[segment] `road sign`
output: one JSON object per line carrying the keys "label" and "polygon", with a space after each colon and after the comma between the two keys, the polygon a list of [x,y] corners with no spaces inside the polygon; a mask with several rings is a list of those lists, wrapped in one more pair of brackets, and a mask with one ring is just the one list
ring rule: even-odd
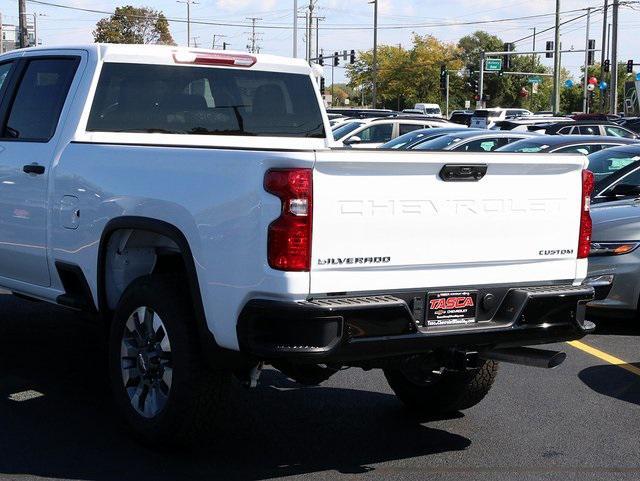
{"label": "road sign", "polygon": [[502,59],[486,59],[485,64],[485,70],[490,71],[498,71],[502,70]]}
{"label": "road sign", "polygon": [[636,80],[639,81],[640,81],[640,72],[636,74]]}
{"label": "road sign", "polygon": [[536,77],[529,77],[528,79],[528,83],[533,84],[537,84],[541,83],[542,79],[540,77],[534,76]]}
{"label": "road sign", "polygon": [[471,105],[471,104],[470,100],[466,100],[465,103],[465,109],[469,109]]}

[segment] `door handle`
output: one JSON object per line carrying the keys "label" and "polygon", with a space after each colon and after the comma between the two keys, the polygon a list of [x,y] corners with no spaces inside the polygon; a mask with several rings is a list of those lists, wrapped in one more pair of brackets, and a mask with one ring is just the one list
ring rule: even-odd
{"label": "door handle", "polygon": [[29,174],[34,174],[39,175],[44,174],[45,170],[45,167],[36,163],[31,163],[33,164],[28,164],[23,166],[23,172]]}

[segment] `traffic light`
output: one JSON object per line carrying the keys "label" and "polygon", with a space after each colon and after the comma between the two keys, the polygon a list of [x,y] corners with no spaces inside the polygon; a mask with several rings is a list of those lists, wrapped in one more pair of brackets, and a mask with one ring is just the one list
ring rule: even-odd
{"label": "traffic light", "polygon": [[321,77],[320,80],[320,90],[321,94],[324,94],[325,92],[325,81],[324,77]]}
{"label": "traffic light", "polygon": [[446,82],[447,70],[446,65],[441,65],[440,78],[440,89],[445,91],[446,87]]}
{"label": "traffic light", "polygon": [[594,65],[596,42],[594,39],[590,39],[589,41],[588,39],[588,51],[587,55],[588,59],[588,65]]}
{"label": "traffic light", "polygon": [[351,50],[350,53],[350,64],[354,64],[356,60],[356,54],[355,50]]}
{"label": "traffic light", "polygon": [[547,51],[545,55],[546,58],[553,58],[553,52],[550,52],[554,50],[554,42],[552,41],[547,41],[546,44],[545,50]]}
{"label": "traffic light", "polygon": [[339,66],[339,54],[336,50],[336,52],[334,52],[333,61],[333,65],[335,66]]}
{"label": "traffic light", "polygon": [[477,92],[478,90],[478,79],[476,78],[470,78],[470,82],[469,80],[470,86],[473,92]]}
{"label": "traffic light", "polygon": [[626,72],[628,73],[632,73],[633,71],[634,61],[631,59],[627,61],[626,68]]}
{"label": "traffic light", "polygon": [[324,57],[322,56],[321,55],[318,59],[318,63],[320,66],[324,66]]}
{"label": "traffic light", "polygon": [[607,58],[604,62],[603,67],[603,71],[606,73],[610,72],[610,60],[608,59]]}
{"label": "traffic light", "polygon": [[[510,69],[511,67],[511,55],[504,55],[503,64],[503,69]],[[514,50],[514,44],[510,43],[504,43],[503,47],[505,52],[510,52]]]}

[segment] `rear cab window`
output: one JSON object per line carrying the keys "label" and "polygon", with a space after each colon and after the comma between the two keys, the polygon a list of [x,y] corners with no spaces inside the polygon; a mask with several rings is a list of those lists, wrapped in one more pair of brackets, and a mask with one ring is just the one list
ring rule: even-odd
{"label": "rear cab window", "polygon": [[323,120],[310,76],[302,74],[221,68],[122,63],[111,62],[103,65],[87,124],[87,132],[100,132],[160,133],[190,135],[227,135],[325,138],[325,133]]}

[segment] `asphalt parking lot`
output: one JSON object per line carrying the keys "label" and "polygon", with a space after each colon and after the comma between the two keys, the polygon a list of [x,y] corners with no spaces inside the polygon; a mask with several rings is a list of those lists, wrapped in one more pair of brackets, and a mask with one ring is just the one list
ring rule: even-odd
{"label": "asphalt parking lot", "polygon": [[[86,318],[42,303],[33,303],[0,294],[0,409],[0,479],[161,480],[361,479],[552,480],[640,480],[640,327],[608,322],[599,334],[586,338],[581,346],[553,345],[568,352],[568,360],[556,370],[548,371],[503,364],[494,388],[482,404],[448,419],[424,420],[408,414],[391,393],[381,373],[353,369],[337,375],[320,388],[303,388],[270,369],[264,373],[259,387],[251,391],[239,390],[235,413],[230,416],[217,445],[188,453],[155,453],[132,442],[112,409],[105,381],[99,328]],[[623,361],[631,364],[619,366],[610,363]]]}

